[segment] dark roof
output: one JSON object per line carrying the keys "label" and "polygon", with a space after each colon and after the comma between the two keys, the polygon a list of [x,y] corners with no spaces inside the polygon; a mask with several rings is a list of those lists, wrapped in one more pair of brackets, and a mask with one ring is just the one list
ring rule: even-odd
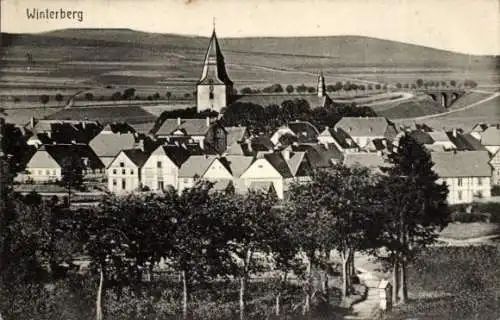
{"label": "dark roof", "polygon": [[215,29],[214,29],[211,37],[207,51],[205,57],[204,63],[204,67],[201,79],[199,80],[198,84],[208,84],[212,83],[217,84],[225,84],[232,85],[232,81],[230,80],[225,67],[224,57],[223,57],[216,34]]}
{"label": "dark roof", "polygon": [[291,100],[306,100],[311,108],[321,107],[325,107],[333,103],[328,95],[320,97],[316,94],[293,94],[281,93],[279,94],[255,94],[241,95],[234,98],[233,102],[244,103],[251,103],[259,105],[266,107],[270,105],[281,105],[284,101]]}
{"label": "dark roof", "polygon": [[251,139],[251,148],[253,152],[266,151],[272,150],[274,149],[274,145],[268,136],[262,135],[260,136],[256,136],[252,138]]}
{"label": "dark roof", "polygon": [[305,121],[295,121],[293,122],[289,122],[287,126],[293,131],[297,138],[299,143],[312,143],[317,142],[317,140],[319,133],[318,129],[313,125],[309,122]]}
{"label": "dark roof", "polygon": [[121,133],[112,133],[111,131],[107,131],[103,130],[102,132],[89,142],[89,145],[99,157],[113,157],[117,155],[121,150],[126,149],[131,149],[136,145],[137,141],[135,134],[131,133],[119,134]]}
{"label": "dark roof", "polygon": [[270,153],[266,154],[263,154],[263,157],[280,173],[283,178],[292,178],[293,176],[291,171],[287,162],[281,153]]}
{"label": "dark roof", "polygon": [[79,164],[83,169],[83,164],[81,160],[80,155],[77,151],[77,146],[70,144],[54,144],[50,145],[44,145],[39,148],[38,151],[45,151],[57,162],[59,166],[63,167],[69,163],[73,166]]}
{"label": "dark roof", "polygon": [[118,123],[114,122],[116,123],[109,123],[105,125],[102,131],[116,133],[124,134],[127,133],[135,133],[136,131],[130,124],[126,123]]}
{"label": "dark roof", "polygon": [[86,167],[92,169],[101,169],[105,168],[105,166],[100,159],[92,149],[86,144],[74,144],[73,146],[75,151],[81,159],[86,159],[86,163],[87,163]]}
{"label": "dark roof", "polygon": [[439,177],[445,178],[448,177],[490,177],[492,172],[492,168],[489,163],[490,159],[488,151],[463,151],[453,152],[449,151],[447,152],[431,152],[431,158],[434,164],[433,169]]}
{"label": "dark roof", "polygon": [[189,158],[190,154],[190,153],[186,147],[179,146],[175,145],[163,145],[165,146],[161,146],[167,156],[174,162],[177,167],[179,167]]}
{"label": "dark roof", "polygon": [[127,149],[122,151],[137,167],[141,168],[146,161],[147,161],[148,157],[148,155],[144,153],[141,149]]}
{"label": "dark roof", "polygon": [[338,128],[332,128],[326,127],[325,130],[328,130],[329,133],[333,138],[339,144],[341,148],[346,149],[359,148],[359,147],[348,133],[343,130],[344,129]]}
{"label": "dark roof", "polygon": [[418,130],[417,130],[410,132],[410,136],[416,141],[421,144],[433,144],[434,142],[434,141],[430,135],[426,132]]}
{"label": "dark roof", "polygon": [[333,144],[324,145],[322,144],[301,144],[292,146],[292,151],[302,151],[306,152],[306,156],[313,169],[326,168],[331,167],[333,161],[340,161],[343,157],[342,152]]}
{"label": "dark roof", "polygon": [[457,150],[462,150],[475,151],[486,150],[484,146],[480,142],[479,140],[475,138],[469,133],[464,134],[460,132],[454,131],[448,131],[447,134],[451,142],[455,145]]}
{"label": "dark roof", "polygon": [[344,117],[335,124],[335,128],[341,128],[353,137],[360,136],[383,136],[388,138],[392,138],[396,135],[397,131],[394,125],[384,117]]}

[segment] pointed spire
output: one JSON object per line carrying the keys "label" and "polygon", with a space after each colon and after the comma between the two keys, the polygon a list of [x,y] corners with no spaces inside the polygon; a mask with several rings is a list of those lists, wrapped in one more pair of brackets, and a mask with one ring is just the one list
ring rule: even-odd
{"label": "pointed spire", "polygon": [[326,89],[325,80],[323,74],[323,72],[321,71],[318,78],[317,91],[318,97],[324,97],[326,94]]}
{"label": "pointed spire", "polygon": [[215,30],[215,17],[214,19],[214,27],[205,58],[203,71],[199,83],[226,84],[231,85],[232,83],[227,74],[225,66],[224,58],[220,48]]}

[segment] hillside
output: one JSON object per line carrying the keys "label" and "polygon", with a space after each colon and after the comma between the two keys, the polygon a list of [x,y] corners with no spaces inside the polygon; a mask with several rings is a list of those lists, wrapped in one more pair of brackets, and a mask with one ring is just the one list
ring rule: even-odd
{"label": "hillside", "polygon": [[[344,65],[398,66],[402,65],[420,67],[440,67],[461,68],[471,63],[471,68],[491,69],[495,66],[500,65],[498,57],[484,56],[473,56],[398,42],[359,36],[329,36],[325,37],[247,38],[220,38],[224,52],[257,55],[277,55],[328,59],[331,64]],[[1,34],[1,41],[2,47],[11,46],[66,46],[70,47],[79,46],[117,47],[154,50],[182,48],[186,49],[205,50],[208,41],[208,37],[201,37],[141,32],[128,29],[64,29],[38,34]]]}

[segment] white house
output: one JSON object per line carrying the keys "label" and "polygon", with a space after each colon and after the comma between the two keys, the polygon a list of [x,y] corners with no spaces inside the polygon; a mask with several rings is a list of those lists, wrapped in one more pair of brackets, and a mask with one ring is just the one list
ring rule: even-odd
{"label": "white house", "polygon": [[118,194],[133,192],[142,188],[142,179],[141,170],[148,157],[141,149],[128,149],[120,151],[116,157],[112,160],[107,169],[108,181],[108,187],[109,191]]}
{"label": "white house", "polygon": [[500,150],[499,150],[491,157],[490,164],[492,167],[492,184],[495,185],[500,185]]}
{"label": "white house", "polygon": [[433,169],[442,181],[446,182],[449,189],[448,200],[448,204],[469,203],[480,198],[491,198],[491,183],[492,169],[489,163],[490,159],[489,155],[487,151],[454,151],[452,152],[431,152],[431,158],[434,164]]}
{"label": "white house", "polygon": [[325,145],[334,144],[337,149],[344,153],[351,152],[355,152],[359,151],[359,147],[354,141],[352,137],[342,129],[334,127],[335,128],[325,127],[318,137],[318,142]]}
{"label": "white house", "polygon": [[482,134],[480,141],[483,146],[491,153],[489,154],[495,154],[499,149],[500,151],[500,123],[499,125],[491,126],[486,129]]}
{"label": "white house", "polygon": [[167,186],[171,186],[177,189],[178,183],[178,174],[180,166],[189,158],[189,153],[187,149],[180,146],[172,145],[162,145],[152,152],[142,168],[142,178],[143,186],[152,191],[163,191]]}
{"label": "white house", "polygon": [[177,188],[180,192],[186,188],[193,187],[198,180],[202,179],[210,166],[218,157],[214,155],[192,155],[183,163],[178,172],[178,184]]}

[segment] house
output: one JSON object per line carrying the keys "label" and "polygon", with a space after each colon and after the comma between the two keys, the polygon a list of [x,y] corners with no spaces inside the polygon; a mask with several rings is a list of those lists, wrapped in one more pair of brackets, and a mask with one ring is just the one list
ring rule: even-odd
{"label": "house", "polygon": [[227,133],[223,126],[217,121],[208,117],[204,119],[183,119],[179,118],[175,119],[166,119],[159,127],[152,130],[151,132],[157,137],[161,139],[171,140],[180,139],[191,140],[199,144],[202,149],[214,151],[216,153],[220,154],[226,151],[227,147]]}
{"label": "house", "polygon": [[188,148],[184,146],[174,145],[162,145],[151,153],[142,168],[142,177],[143,187],[147,187],[151,191],[163,191],[167,186],[171,186],[177,189],[178,183],[177,181],[179,169],[184,162],[188,159],[190,154]]}
{"label": "house", "polygon": [[392,140],[397,134],[397,130],[393,123],[382,117],[344,117],[335,124],[334,128],[342,129],[351,136],[359,147],[363,148],[372,140],[385,138]]}
{"label": "house", "polygon": [[334,164],[342,162],[344,156],[342,152],[338,149],[336,144],[331,143],[327,144],[308,144],[292,145],[292,151],[304,151],[312,170],[316,170],[320,169],[329,168]]}
{"label": "house", "polygon": [[61,180],[64,174],[64,171],[71,167],[78,166],[80,170],[84,170],[84,165],[74,145],[68,144],[55,144],[51,145],[43,145],[35,152],[26,165],[26,174],[23,175],[22,180],[26,181],[30,180],[37,183],[44,182],[55,182]]}
{"label": "house", "polygon": [[225,127],[226,133],[227,133],[226,137],[227,145],[226,153],[232,155],[244,155],[245,151],[241,144],[246,142],[250,138],[250,134],[247,127],[241,126],[235,127]]}
{"label": "house", "polygon": [[142,179],[141,170],[144,164],[148,160],[148,156],[140,149],[126,149],[120,151],[107,167],[108,185],[109,191],[118,194],[133,192],[142,188]]}
{"label": "house", "polygon": [[449,190],[448,199],[448,204],[469,203],[479,198],[489,198],[491,195],[491,185],[492,169],[490,165],[490,158],[487,151],[454,151],[452,152],[431,152],[431,158],[434,164],[433,169],[439,177],[439,181],[445,182],[448,186]]}
{"label": "house", "polygon": [[443,150],[452,150],[456,148],[456,147],[450,140],[446,132],[442,131],[430,131],[432,132],[428,132],[428,134],[432,140],[432,147],[442,147]]}
{"label": "house", "polygon": [[[178,172],[178,184],[177,188],[180,192],[185,189],[193,187],[197,181],[202,179],[205,174],[214,161],[219,158],[215,155],[192,155],[183,163]],[[216,166],[215,166],[223,176],[225,173],[225,169],[224,171],[221,164],[219,165],[220,161],[219,160]],[[226,178],[229,179],[229,174],[226,174]]]}
{"label": "house", "polygon": [[486,150],[486,148],[480,143],[479,139],[475,138],[471,133],[465,133],[461,130],[455,129],[447,132],[448,137],[453,144],[455,145],[455,149],[459,151],[477,151]]}
{"label": "house", "polygon": [[79,143],[87,143],[99,133],[102,128],[96,121],[59,120],[42,120],[32,117],[30,122],[24,127],[27,132],[31,132],[33,137],[40,137],[42,136],[49,140],[49,143],[55,142],[60,144]]}
{"label": "house", "polygon": [[102,161],[105,166],[108,166],[115,158],[121,150],[130,149],[135,149],[138,145],[139,141],[135,132],[125,126],[121,127],[115,126],[117,125],[107,124],[100,133],[89,142],[89,145]]}
{"label": "house", "polygon": [[324,144],[334,144],[339,151],[344,152],[355,152],[359,151],[359,146],[355,143],[353,139],[348,133],[341,129],[335,127],[331,128],[327,126],[320,134],[318,137],[318,142]]}
{"label": "house", "polygon": [[495,154],[500,148],[500,124],[496,124],[498,125],[488,127],[482,134],[480,140],[481,144],[491,153],[489,154]]}
{"label": "house", "polygon": [[287,136],[291,136],[293,140],[299,143],[316,143],[318,140],[319,132],[317,128],[309,122],[305,121],[300,121],[296,120],[285,125],[277,129],[277,131],[271,136],[271,140],[274,145],[282,144],[280,145],[288,145],[292,143],[283,142],[283,137]]}
{"label": "house", "polygon": [[479,140],[481,140],[481,139],[483,132],[490,126],[486,123],[479,123],[475,125],[474,125],[470,132],[473,137]]}
{"label": "house", "polygon": [[489,162],[492,168],[492,185],[500,185],[500,150],[491,156],[490,162]]}

